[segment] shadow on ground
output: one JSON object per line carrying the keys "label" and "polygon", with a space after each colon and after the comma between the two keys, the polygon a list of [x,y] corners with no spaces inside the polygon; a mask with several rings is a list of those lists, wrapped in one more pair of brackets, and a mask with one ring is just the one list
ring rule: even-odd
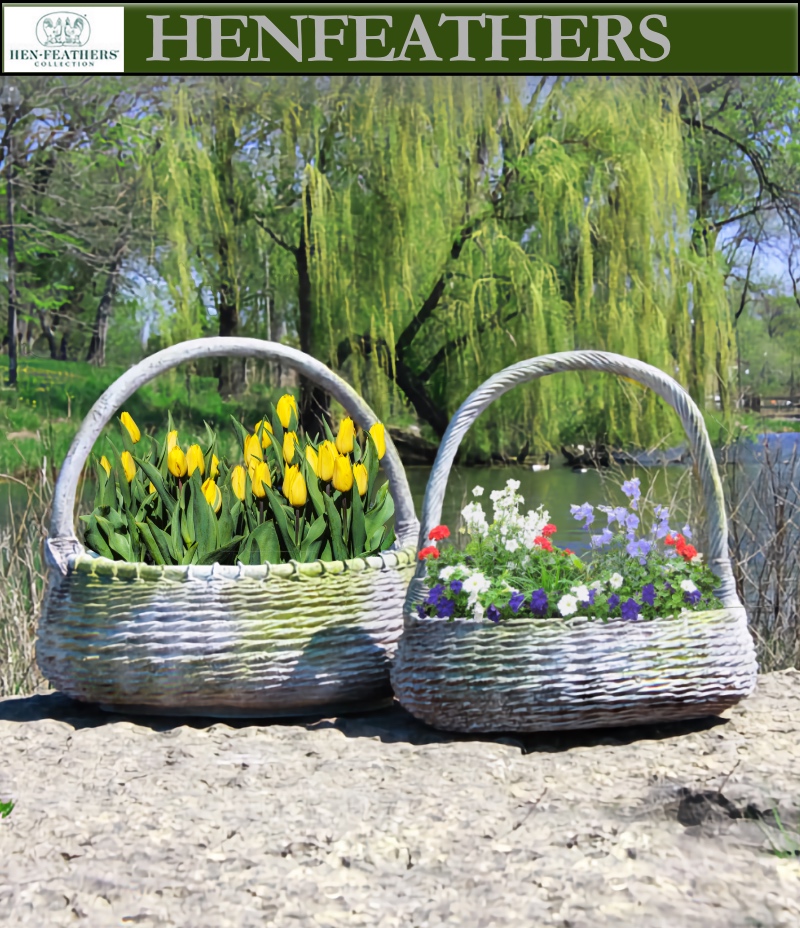
{"label": "shadow on ground", "polygon": [[523,754],[563,752],[575,747],[606,745],[625,745],[640,741],[661,740],[704,731],[727,724],[727,720],[719,717],[709,717],[688,721],[621,728],[608,728],[569,732],[462,734],[438,731],[411,716],[396,701],[389,707],[369,712],[352,712],[336,714],[321,712],[301,717],[273,719],[231,719],[112,713],[71,699],[58,692],[51,692],[0,700],[0,720],[22,723],[49,719],[65,723],[77,730],[104,726],[126,721],[157,731],[167,731],[182,727],[206,729],[216,725],[225,725],[235,729],[270,726],[299,727],[311,732],[323,729],[336,729],[349,738],[376,738],[385,743],[405,743],[418,745],[476,741],[517,746]]}

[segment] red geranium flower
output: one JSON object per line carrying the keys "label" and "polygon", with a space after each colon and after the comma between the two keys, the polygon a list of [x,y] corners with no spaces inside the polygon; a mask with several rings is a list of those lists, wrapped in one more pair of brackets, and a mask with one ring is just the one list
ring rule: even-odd
{"label": "red geranium flower", "polygon": [[563,550],[563,554],[566,555],[571,555],[574,553],[570,548],[569,550],[568,548]]}
{"label": "red geranium flower", "polygon": [[440,554],[439,550],[434,546],[429,546],[424,548],[419,552],[418,556],[419,560],[424,560],[429,557],[431,557],[435,559],[439,559]]}
{"label": "red geranium flower", "polygon": [[542,533],[546,538],[557,532],[557,527],[551,523],[547,523],[542,529]]}
{"label": "red geranium flower", "polygon": [[687,562],[692,560],[698,553],[695,547],[691,545],[684,545],[679,553]]}
{"label": "red geranium flower", "polygon": [[534,540],[534,544],[540,546],[544,551],[552,552],[553,548],[552,543],[543,535],[539,535]]}
{"label": "red geranium flower", "polygon": [[448,527],[444,525],[440,525],[433,528],[427,537],[431,540],[442,540],[447,538],[451,535]]}

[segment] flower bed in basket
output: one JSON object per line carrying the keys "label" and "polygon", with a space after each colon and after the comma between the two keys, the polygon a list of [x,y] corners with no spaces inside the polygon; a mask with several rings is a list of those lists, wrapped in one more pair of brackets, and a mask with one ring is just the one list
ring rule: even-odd
{"label": "flower bed in basket", "polygon": [[[756,677],[755,655],[743,608],[737,598],[727,551],[727,531],[721,485],[701,413],[683,389],[660,370],[635,360],[602,352],[567,352],[526,361],[506,369],[478,388],[457,411],[444,437],[428,485],[423,512],[418,569],[406,600],[404,633],[392,669],[392,684],[402,705],[419,718],[439,728],[458,731],[549,730],[627,725],[706,716],[730,707],[752,691]],[[703,485],[710,534],[708,565],[691,543],[690,527],[672,528],[667,508],[643,506],[638,479],[623,484],[629,506],[606,506],[574,505],[573,514],[591,534],[591,554],[583,560],[555,543],[556,530],[544,508],[521,514],[517,480],[492,494],[495,516],[490,526],[480,502],[481,487],[463,513],[469,542],[463,550],[445,542],[450,528],[439,525],[446,479],[460,441],[474,419],[498,396],[516,384],[560,370],[604,369],[634,379],[655,390],[675,407],[689,436]]]}
{"label": "flower bed in basket", "polygon": [[[319,707],[364,707],[390,699],[388,666],[402,628],[402,602],[414,565],[413,541],[418,529],[407,481],[395,449],[372,411],[347,384],[310,356],[284,346],[254,339],[208,338],[173,346],[146,359],[112,385],[89,412],[60,471],[55,493],[50,536],[45,545],[50,572],[37,641],[37,660],[44,675],[65,694],[112,709],[181,715],[264,716],[308,713]],[[295,400],[287,394],[251,430],[236,422],[241,453],[236,461],[219,460],[215,431],[207,427],[207,441],[184,448],[171,422],[163,440],[143,435],[127,412],[120,415],[120,449],[94,463],[97,485],[94,510],[81,518],[83,543],[73,533],[76,487],[85,462],[103,428],[134,391],[157,374],[190,359],[225,355],[279,359],[316,382],[352,413],[364,431],[358,436],[353,418],[345,417],[336,432],[310,438],[299,431]],[[389,482],[378,488],[379,463],[386,469]],[[387,524],[395,514],[395,532]]]}

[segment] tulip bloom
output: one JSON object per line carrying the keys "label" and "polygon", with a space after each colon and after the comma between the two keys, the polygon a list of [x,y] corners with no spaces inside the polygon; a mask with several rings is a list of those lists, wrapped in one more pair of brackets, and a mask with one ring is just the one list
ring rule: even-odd
{"label": "tulip bloom", "polygon": [[133,481],[136,473],[136,466],[132,456],[128,451],[123,451],[120,457],[126,480],[129,484]]}
{"label": "tulip bloom", "polygon": [[244,455],[245,463],[249,466],[253,461],[257,462],[263,460],[263,453],[261,443],[257,435],[249,435],[244,443]]}
{"label": "tulip bloom", "polygon": [[353,487],[353,469],[349,457],[341,453],[337,458],[335,463],[332,483],[335,489],[341,492],[347,492]]}
{"label": "tulip bloom", "polygon": [[257,464],[254,471],[251,475],[251,482],[254,495],[260,499],[266,496],[266,488],[272,486],[271,474],[268,464],[262,461]]}
{"label": "tulip bloom", "polygon": [[279,418],[284,429],[289,429],[292,415],[293,413],[296,421],[299,418],[295,399],[293,395],[289,394],[285,394],[279,400],[277,404],[276,409]]}
{"label": "tulip bloom", "polygon": [[106,472],[107,476],[110,476],[111,471],[111,467],[110,463],[105,455],[100,458],[100,464]]}
{"label": "tulip bloom", "polygon": [[286,464],[291,464],[295,456],[295,451],[298,443],[296,433],[288,430],[284,435],[283,446],[283,454]]}
{"label": "tulip bloom", "polygon": [[139,429],[129,413],[123,411],[120,417],[120,421],[127,431],[133,443],[137,443],[140,439],[141,435]]}
{"label": "tulip bloom", "polygon": [[188,449],[186,454],[187,470],[189,477],[193,474],[195,470],[199,470],[201,478],[205,472],[205,465],[203,453],[199,445],[195,444]]}
{"label": "tulip bloom", "polygon": [[175,445],[168,455],[168,468],[171,474],[177,478],[183,478],[187,473],[187,464],[185,454],[179,446]]}
{"label": "tulip bloom", "polygon": [[254,426],[253,432],[257,435],[263,426],[263,430],[261,437],[262,447],[267,448],[271,443],[271,438],[270,436],[274,434],[271,424],[265,419],[263,419]]}
{"label": "tulip bloom", "polygon": [[319,461],[317,453],[311,445],[307,445],[305,449],[305,456],[315,475],[319,478]]}
{"label": "tulip bloom", "polygon": [[152,494],[157,492],[155,485],[151,482],[150,482],[148,490],[149,493]]}
{"label": "tulip bloom", "polygon": [[222,503],[222,495],[220,489],[212,478],[208,478],[202,485],[202,492],[209,505],[214,509],[215,513],[219,513]]}
{"label": "tulip bloom", "polygon": [[353,476],[358,489],[359,496],[363,497],[366,493],[368,488],[368,473],[366,468],[362,463],[358,463],[353,466]]}
{"label": "tulip bloom", "polygon": [[211,464],[209,477],[214,480],[219,474],[219,460],[216,454],[213,454]]}
{"label": "tulip bloom", "polygon": [[334,471],[335,464],[338,454],[335,444],[327,439],[319,445],[318,458],[319,467],[318,474],[319,478],[325,482],[331,481]]}
{"label": "tulip bloom", "polygon": [[338,452],[341,454],[348,454],[353,451],[354,443],[355,429],[353,421],[350,417],[347,417],[341,422],[335,444]]}
{"label": "tulip bloom", "polygon": [[302,508],[307,503],[307,488],[305,480],[298,465],[295,465],[287,468],[284,476],[283,493],[286,498],[291,505],[296,508]]}
{"label": "tulip bloom", "polygon": [[386,449],[385,438],[385,426],[381,423],[376,423],[368,430],[376,446],[379,459],[382,459],[385,454]]}
{"label": "tulip bloom", "polygon": [[231,472],[231,487],[233,492],[238,499],[242,501],[245,499],[246,487],[246,473],[244,469],[241,465],[237,465]]}
{"label": "tulip bloom", "polygon": [[174,449],[178,444],[178,430],[173,430],[168,433],[167,440],[167,454]]}

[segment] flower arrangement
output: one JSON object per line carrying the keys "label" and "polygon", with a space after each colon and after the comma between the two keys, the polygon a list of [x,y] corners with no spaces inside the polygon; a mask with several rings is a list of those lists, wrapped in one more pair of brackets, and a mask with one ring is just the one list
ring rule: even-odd
{"label": "flower arrangement", "polygon": [[[591,534],[591,552],[585,563],[567,548],[558,548],[553,540],[557,530],[543,507],[520,514],[523,499],[517,492],[520,481],[508,480],[505,490],[491,492],[495,518],[490,525],[479,501],[470,502],[462,511],[469,540],[463,551],[450,544],[440,549],[437,543],[450,538],[449,528],[440,524],[429,533],[430,544],[419,552],[419,558],[427,562],[427,597],[417,605],[419,617],[466,618],[496,622],[515,617],[560,618],[583,615],[606,620],[613,618],[635,621],[721,607],[713,591],[719,583],[691,542],[691,530],[687,524],[679,534],[670,527],[667,507],[643,505],[638,477],[621,484],[629,503],[627,507],[597,506],[607,519],[600,533]],[[596,508],[586,503],[572,506],[571,513],[591,533]],[[484,493],[480,486],[471,491],[476,498]]]}
{"label": "flower arrangement", "polygon": [[379,463],[385,452],[385,430],[380,422],[358,436],[352,418],[343,418],[335,437],[326,421],[324,438],[311,440],[298,432],[298,415],[295,398],[287,393],[250,432],[233,419],[243,453],[237,462],[218,459],[216,433],[206,424],[206,442],[183,448],[169,415],[167,433],[162,442],[143,435],[127,411],[119,415],[123,449],[95,461],[97,487],[93,512],[83,517],[85,544],[91,551],[111,559],[163,565],[305,562],[316,560],[343,560],[377,554],[394,544],[394,533],[387,524],[395,509],[387,484],[377,487]]}

